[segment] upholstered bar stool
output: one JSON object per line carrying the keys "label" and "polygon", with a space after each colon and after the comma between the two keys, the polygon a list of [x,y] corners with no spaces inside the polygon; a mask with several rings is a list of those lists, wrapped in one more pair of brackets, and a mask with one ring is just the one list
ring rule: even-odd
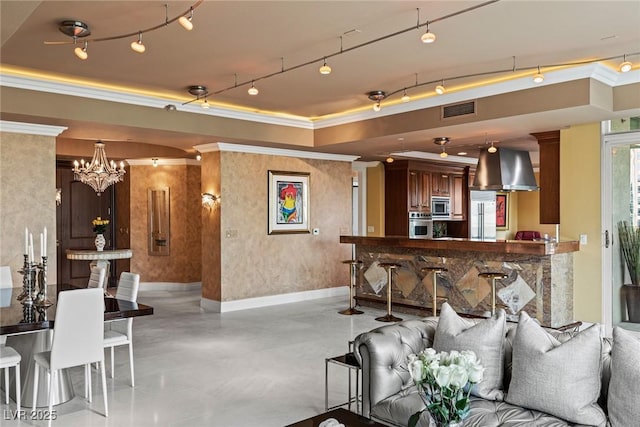
{"label": "upholstered bar stool", "polygon": [[342,263],[350,265],[350,277],[349,300],[349,308],[338,312],[339,314],[348,315],[352,315],[363,314],[363,311],[356,309],[355,295],[356,277],[357,269],[362,265],[362,261],[358,260],[343,260]]}
{"label": "upholstered bar stool", "polygon": [[[435,318],[437,315],[437,300],[439,299],[437,296],[437,275],[448,271],[448,269],[444,267],[426,267],[421,269],[424,272],[431,272],[433,275],[432,303],[432,313]],[[440,299],[445,300],[447,299],[442,297]]]}
{"label": "upholstered bar stool", "polygon": [[379,266],[386,269],[388,274],[387,283],[387,314],[384,316],[378,317],[374,320],[385,322],[397,322],[403,320],[393,315],[391,309],[392,305],[392,274],[393,270],[401,267],[401,264],[394,263],[388,262],[390,263],[378,263]]}
{"label": "upholstered bar stool", "polygon": [[496,306],[496,281],[504,279],[508,277],[508,275],[504,273],[500,272],[484,272],[478,274],[478,277],[486,278],[491,280],[492,286],[492,293],[491,312],[491,316],[495,316]]}

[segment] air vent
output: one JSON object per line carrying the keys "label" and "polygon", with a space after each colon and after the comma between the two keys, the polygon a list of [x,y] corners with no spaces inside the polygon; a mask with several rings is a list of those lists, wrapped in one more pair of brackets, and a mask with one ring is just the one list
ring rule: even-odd
{"label": "air vent", "polygon": [[442,106],[442,119],[445,119],[469,115],[474,115],[476,112],[476,100],[472,101],[444,106]]}

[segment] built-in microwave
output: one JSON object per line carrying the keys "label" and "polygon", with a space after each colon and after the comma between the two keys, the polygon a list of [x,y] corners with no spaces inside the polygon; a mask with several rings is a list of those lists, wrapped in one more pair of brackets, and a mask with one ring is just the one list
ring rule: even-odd
{"label": "built-in microwave", "polygon": [[450,197],[432,196],[431,201],[431,213],[434,218],[450,218]]}

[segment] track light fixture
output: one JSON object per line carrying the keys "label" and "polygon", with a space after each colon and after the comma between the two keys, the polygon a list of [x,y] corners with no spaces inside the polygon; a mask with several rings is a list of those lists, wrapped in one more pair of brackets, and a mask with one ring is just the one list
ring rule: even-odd
{"label": "track light fixture", "polygon": [[152,158],[152,163],[153,167],[158,167],[158,159],[156,158]]}
{"label": "track light fixture", "polygon": [[491,141],[490,143],[490,147],[486,150],[490,153],[494,153],[498,151],[497,147],[494,146],[494,141]]}
{"label": "track light fixture", "polygon": [[184,15],[179,17],[178,21],[179,23],[185,30],[190,31],[193,29],[193,25],[192,21],[193,17],[193,7],[191,7],[189,11],[189,15],[188,17]]}
{"label": "track light fixture", "polygon": [[142,32],[138,32],[138,40],[131,43],[131,46],[130,44],[132,50],[138,53],[144,53],[146,49],[146,48],[142,41]]}
{"label": "track light fixture", "polygon": [[448,157],[448,153],[446,152],[445,145],[446,145],[450,142],[450,138],[446,137],[437,137],[433,139],[433,143],[437,145],[441,146],[442,150],[440,154],[441,159],[442,158],[446,158]]}
{"label": "track light fixture", "polygon": [[78,58],[82,60],[86,60],[88,57],[87,49],[88,45],[86,41],[85,40],[83,48],[77,46],[74,50],[74,53]]}
{"label": "track light fixture", "polygon": [[625,73],[631,70],[632,68],[632,63],[626,59],[626,53],[623,57],[623,61],[619,66],[619,71]]}
{"label": "track light fixture", "polygon": [[405,103],[410,101],[411,100],[410,96],[406,93],[406,89],[405,89],[402,96],[401,101]]}
{"label": "track light fixture", "polygon": [[436,35],[429,30],[429,22],[427,22],[427,26],[426,31],[421,37],[421,41],[426,44],[430,44],[436,41]]}
{"label": "track light fixture", "polygon": [[387,162],[385,163],[392,163],[394,162],[394,158],[390,156],[388,157],[387,157],[385,161]]}
{"label": "track light fixture", "polygon": [[202,108],[205,109],[209,109],[210,107],[210,105],[207,100],[206,95],[205,98],[202,104],[201,105]]}
{"label": "track light fixture", "polygon": [[435,92],[439,95],[441,95],[445,93],[446,91],[446,89],[444,85],[444,79],[442,79],[440,84],[435,87]]}
{"label": "track light fixture", "polygon": [[324,75],[326,75],[330,74],[332,70],[330,66],[327,65],[326,60],[326,56],[324,59],[324,65],[319,68],[319,72]]}
{"label": "track light fixture", "polygon": [[380,102],[384,99],[386,98],[386,94],[384,91],[380,90],[375,90],[377,91],[372,91],[367,93],[368,98],[376,103],[373,105],[373,110],[377,112],[381,110],[381,106]]}
{"label": "track light fixture", "polygon": [[253,96],[258,95],[259,92],[257,88],[255,87],[254,82],[255,81],[252,81],[251,86],[248,90],[248,94]]}
{"label": "track light fixture", "polygon": [[[194,27],[191,21],[193,16],[193,10],[202,4],[204,0],[197,0],[188,10],[169,20],[168,13],[168,4],[164,4],[165,10],[165,21],[159,24],[139,31],[124,34],[90,39],[85,40],[83,48],[75,47],[74,52],[79,59],[87,59],[87,47],[88,43],[108,41],[123,39],[138,35],[138,40],[131,43],[131,48],[138,53],[144,52],[145,47],[142,43],[142,34],[163,28],[178,20],[186,30],[190,30]],[[60,23],[59,30],[66,35],[74,39],[71,41],[45,41],[44,45],[60,45],[75,44],[77,39],[87,37],[91,34],[87,24],[81,21],[65,20]]]}
{"label": "track light fixture", "polygon": [[536,83],[542,83],[544,80],[544,76],[541,72],[540,70],[540,66],[537,67],[537,72],[533,77],[533,82]]}

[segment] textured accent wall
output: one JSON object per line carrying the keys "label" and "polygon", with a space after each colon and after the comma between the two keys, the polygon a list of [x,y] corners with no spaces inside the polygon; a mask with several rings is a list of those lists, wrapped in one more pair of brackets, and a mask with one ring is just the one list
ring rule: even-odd
{"label": "textured accent wall", "polygon": [[[347,162],[316,160],[231,152],[222,152],[220,161],[221,173],[220,181],[222,190],[220,231],[221,235],[221,301],[225,301],[321,289],[349,285],[349,268],[339,262],[350,257],[351,246],[339,243],[339,234],[351,234],[351,164]],[[267,235],[268,208],[268,170],[310,173],[310,227],[320,229],[320,234],[289,234]],[[208,298],[203,285],[203,297]],[[203,175],[209,172],[203,169]]]}
{"label": "textured accent wall", "polygon": [[28,227],[34,236],[34,255],[39,261],[40,251],[39,235],[46,225],[48,232],[48,283],[53,284],[57,283],[57,270],[56,239],[56,208],[55,199],[56,189],[55,184],[56,168],[55,137],[1,132],[0,134],[0,265],[7,265],[11,267],[13,287],[22,286],[22,275],[16,272],[22,268],[24,247],[24,228]]}
{"label": "textured accent wall", "polygon": [[[223,197],[210,211],[202,209],[202,297],[214,301],[221,301],[222,290],[221,285],[221,240],[220,225],[222,209],[227,200]],[[221,183],[220,152],[208,152],[203,154],[201,164],[201,171],[202,191],[219,196],[221,195]],[[231,205],[229,208],[225,207],[225,211],[231,210]]]}
{"label": "textured accent wall", "polygon": [[[201,278],[201,224],[200,167],[191,165],[161,165],[157,167],[132,165],[130,169],[131,195],[131,220],[130,224],[132,257],[131,262],[131,271],[141,274],[141,282],[157,282],[188,283],[199,282]],[[170,199],[170,256],[149,256],[148,251],[148,235],[147,208],[148,188],[169,187]]]}

